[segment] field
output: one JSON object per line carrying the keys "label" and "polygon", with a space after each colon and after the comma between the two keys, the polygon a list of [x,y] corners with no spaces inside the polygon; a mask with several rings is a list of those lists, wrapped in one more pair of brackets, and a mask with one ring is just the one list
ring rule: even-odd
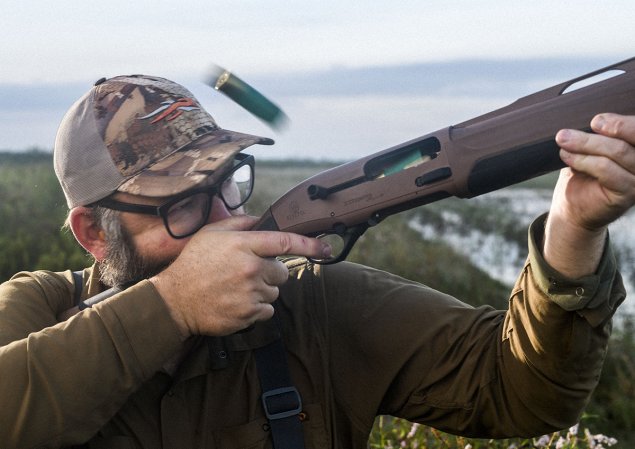
{"label": "field", "polygon": [[[358,243],[348,259],[391,271],[467,300],[473,305],[488,304],[498,308],[505,308],[509,289],[508,282],[494,279],[485,269],[442,239],[427,236],[424,231],[448,227],[448,217],[467,233],[475,230],[493,232],[524,246],[526,226],[503,212],[504,207],[486,209],[477,202],[447,200],[391,217],[368,231]],[[70,236],[59,229],[66,215],[65,201],[53,173],[51,154],[32,152],[28,153],[0,153],[0,283],[19,270],[48,269],[53,270],[78,269],[89,264],[90,260]],[[539,447],[582,448],[593,447],[590,435],[606,434],[621,441],[612,447],[631,447],[635,442],[635,330],[632,320],[626,319],[613,336],[600,384],[576,433],[572,430],[549,436],[542,440],[469,440],[441,433],[435,430],[388,417],[378,418],[368,446],[374,448],[486,448]],[[332,165],[325,163],[291,161],[281,162],[266,161],[257,165],[257,186],[248,211],[257,216],[276,198],[296,183]],[[537,190],[552,187],[554,177],[545,177],[524,185],[522,189]]]}

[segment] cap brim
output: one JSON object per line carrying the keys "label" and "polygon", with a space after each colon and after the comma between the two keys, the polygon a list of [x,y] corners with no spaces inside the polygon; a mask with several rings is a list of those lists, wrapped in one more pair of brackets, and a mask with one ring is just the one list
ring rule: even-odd
{"label": "cap brim", "polygon": [[151,197],[165,197],[174,195],[190,189],[207,180],[208,184],[214,184],[223,173],[225,168],[238,152],[254,144],[271,145],[275,142],[271,139],[222,129],[219,129],[202,137],[177,151],[172,153],[120,185],[116,190],[127,193]]}

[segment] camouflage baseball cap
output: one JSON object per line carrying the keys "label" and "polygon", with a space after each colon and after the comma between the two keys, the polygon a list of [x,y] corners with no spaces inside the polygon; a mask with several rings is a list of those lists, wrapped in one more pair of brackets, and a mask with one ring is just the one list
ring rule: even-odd
{"label": "camouflage baseball cap", "polygon": [[139,75],[130,75],[101,80],[71,107],[64,117],[58,130],[54,150],[55,171],[64,191],[69,208],[91,204],[117,191],[153,197],[171,196],[191,188],[211,177],[212,184],[222,173],[236,153],[253,144],[273,145],[272,139],[221,129],[187,89],[176,83],[163,78]]}

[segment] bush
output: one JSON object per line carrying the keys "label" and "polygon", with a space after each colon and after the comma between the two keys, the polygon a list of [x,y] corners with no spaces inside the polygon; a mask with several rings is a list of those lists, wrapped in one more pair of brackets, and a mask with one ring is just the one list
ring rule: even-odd
{"label": "bush", "polygon": [[15,273],[22,270],[48,269],[52,270],[79,269],[90,263],[83,250],[67,232],[61,230],[67,211],[65,199],[54,173],[51,154],[35,151],[27,153],[0,153],[0,221],[3,225],[0,234],[0,282],[7,280]]}
{"label": "bush", "polygon": [[498,440],[486,439],[471,439],[444,433],[429,427],[414,424],[404,420],[381,416],[376,419],[371,438],[368,445],[369,449],[443,449],[522,449],[602,449],[618,445],[617,438],[600,434],[594,434],[588,428],[577,425],[563,431],[528,439],[502,439]]}

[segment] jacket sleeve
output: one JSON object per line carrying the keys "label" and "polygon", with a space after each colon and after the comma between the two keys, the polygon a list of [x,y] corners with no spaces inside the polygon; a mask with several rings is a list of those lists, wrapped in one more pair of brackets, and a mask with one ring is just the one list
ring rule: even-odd
{"label": "jacket sleeve", "polygon": [[565,428],[576,423],[599,379],[611,327],[611,316],[626,295],[608,243],[597,273],[575,281],[563,278],[545,263],[536,244],[544,228],[542,217],[530,227],[530,255],[512,292],[508,311],[498,311],[488,307],[473,308],[447,295],[388,274],[350,264],[323,268],[324,295],[328,310],[331,367],[341,374],[334,376],[334,392],[345,415],[360,429],[369,428],[376,414],[387,414],[401,417],[465,436],[494,438],[534,436]]}
{"label": "jacket sleeve", "polygon": [[143,381],[151,377],[180,346],[181,340],[164,304],[150,282],[144,281],[77,315],[65,322],[57,323],[56,315],[72,305],[72,285],[69,272],[64,275],[45,272],[21,273],[0,286],[0,369],[3,379],[0,383],[0,439],[7,448],[51,447],[81,443],[89,439],[118,409]]}

